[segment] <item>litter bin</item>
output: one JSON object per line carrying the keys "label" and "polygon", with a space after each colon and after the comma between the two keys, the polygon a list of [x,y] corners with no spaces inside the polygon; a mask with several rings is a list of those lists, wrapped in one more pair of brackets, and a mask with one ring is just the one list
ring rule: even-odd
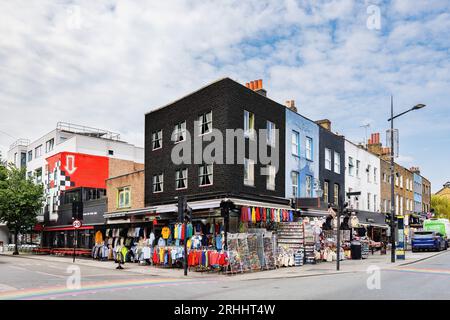
{"label": "litter bin", "polygon": [[353,241],[351,244],[351,256],[352,260],[358,260],[362,259],[362,255],[361,253],[362,249],[361,244],[360,242]]}

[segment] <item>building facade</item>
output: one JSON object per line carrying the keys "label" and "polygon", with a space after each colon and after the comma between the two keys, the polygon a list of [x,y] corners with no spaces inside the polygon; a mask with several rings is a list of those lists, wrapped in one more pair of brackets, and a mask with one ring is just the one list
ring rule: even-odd
{"label": "building facade", "polygon": [[[145,123],[145,206],[152,206],[166,204],[175,204],[177,196],[184,195],[193,200],[217,199],[235,197],[251,200],[285,203],[285,163],[284,159],[285,149],[285,107],[267,98],[264,90],[253,90],[227,78],[215,82],[189,95],[166,106],[146,114]],[[278,170],[270,169],[270,175],[261,175],[261,169],[267,167],[256,159],[252,158],[249,149],[251,143],[255,143],[259,137],[256,133],[261,129],[265,129],[274,133],[274,129],[279,129],[279,141],[273,140],[280,153],[276,155],[273,147],[265,145],[266,151],[257,146],[257,152],[262,151],[279,157]],[[231,149],[223,151],[222,156],[209,163],[202,160],[201,155],[208,150],[209,141],[226,138],[228,130],[240,129],[244,134],[243,139],[230,139],[237,143],[243,142],[245,153],[238,158],[237,148],[232,149],[225,141],[222,145]],[[172,156],[172,150],[178,145],[190,154],[178,165]],[[226,161],[225,156],[229,150],[234,160]],[[171,135],[175,132],[175,136],[174,142]]]}
{"label": "building facade", "polygon": [[331,132],[331,123],[328,119],[315,122],[319,124],[319,177],[321,190],[323,190],[322,203],[322,207],[326,208],[328,204],[336,206],[342,204],[345,200],[345,146],[344,137]]}
{"label": "building facade", "polygon": [[361,192],[361,196],[352,196],[349,200],[350,209],[369,211],[367,212],[381,212],[381,180],[380,169],[381,165],[380,158],[368,151],[362,146],[357,145],[345,139],[345,187],[347,192]]}
{"label": "building facade", "polygon": [[[89,231],[96,225],[104,224],[103,215],[106,211],[106,179],[112,175],[116,175],[130,162],[137,162],[143,164],[144,153],[142,149],[120,140],[120,135],[104,130],[65,123],[58,123],[57,128],[33,142],[22,139],[12,145],[8,154],[8,160],[19,167],[26,168],[27,176],[44,185],[45,195],[45,203],[42,211],[38,216],[43,237],[41,243],[45,246],[71,245],[73,238],[69,230],[72,224],[72,213],[73,203],[83,203],[82,212],[84,223],[83,229],[86,234],[80,233],[80,244],[89,244]],[[23,161],[23,154],[26,154],[26,161]]]}
{"label": "building facade", "polygon": [[415,214],[419,214],[423,213],[424,206],[423,205],[422,196],[424,189],[422,180],[423,180],[421,175],[420,174],[420,169],[417,167],[411,167],[410,170],[413,174],[414,185],[413,189],[414,195],[414,212]]}
{"label": "building facade", "polygon": [[[285,175],[286,179],[285,194],[285,198],[313,198],[317,197],[317,187],[319,183],[319,126],[314,122],[297,113],[295,109],[286,108],[286,146],[285,161],[286,171]],[[291,107],[293,107],[293,102],[289,101]]]}
{"label": "building facade", "polygon": [[[431,182],[426,178],[422,176],[422,189],[423,187],[422,194],[422,203],[423,209],[422,207],[422,212],[424,215],[428,214],[431,210]],[[450,188],[450,184],[446,184],[449,186]]]}

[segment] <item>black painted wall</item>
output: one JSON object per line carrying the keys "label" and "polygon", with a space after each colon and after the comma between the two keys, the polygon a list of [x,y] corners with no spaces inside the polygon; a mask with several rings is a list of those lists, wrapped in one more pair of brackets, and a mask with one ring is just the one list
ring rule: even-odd
{"label": "black painted wall", "polygon": [[[228,78],[225,78],[209,85],[169,105],[146,114],[145,119],[145,202],[146,206],[166,203],[173,203],[177,195],[187,195],[189,199],[204,199],[227,195],[237,195],[258,200],[274,200],[278,197],[284,197],[285,179],[284,157],[285,149],[285,122],[284,113],[285,107],[259,94]],[[171,135],[176,123],[186,120],[187,131],[193,135],[195,122],[200,114],[212,110],[212,118],[213,128],[221,130],[225,139],[225,129],[243,128],[244,122],[244,109],[255,113],[255,129],[266,129],[266,119],[274,122],[280,133],[279,144],[280,149],[279,160],[280,164],[276,179],[275,191],[266,190],[266,176],[260,175],[260,166],[255,164],[255,187],[250,187],[243,185],[243,165],[214,164],[214,182],[212,186],[199,187],[199,164],[181,165],[174,165],[171,159],[171,154],[174,144],[171,140]],[[175,171],[179,168],[188,168],[188,188],[184,190],[175,190]],[[152,176],[164,172],[164,191],[160,193],[152,193]],[[163,145],[161,149],[152,151],[152,132],[163,129]],[[191,141],[192,152],[194,150],[193,141]],[[204,142],[204,147],[211,142]]]}
{"label": "black painted wall", "polygon": [[[324,186],[324,181],[329,181],[329,203],[334,203],[334,185],[336,182],[339,186],[340,191],[339,200],[341,205],[345,199],[345,148],[344,137],[339,136],[320,126],[319,127],[319,143],[320,147],[319,154],[319,177],[322,189]],[[325,148],[331,149],[332,153],[331,155],[332,167],[332,171],[325,169]],[[334,171],[334,151],[340,153],[340,165],[341,167],[340,174],[336,174]]]}

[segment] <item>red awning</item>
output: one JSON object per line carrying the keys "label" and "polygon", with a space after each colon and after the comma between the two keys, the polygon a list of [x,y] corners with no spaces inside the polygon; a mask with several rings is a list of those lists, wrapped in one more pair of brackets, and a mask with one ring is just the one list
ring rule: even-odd
{"label": "red awning", "polygon": [[[74,230],[76,229],[72,226],[69,226],[65,227],[46,227],[45,226],[44,231],[61,231]],[[79,230],[90,230],[94,229],[94,226],[83,226],[79,228],[77,229]]]}
{"label": "red awning", "polygon": [[33,228],[34,231],[41,231],[43,230],[43,226],[40,224],[36,224]]}

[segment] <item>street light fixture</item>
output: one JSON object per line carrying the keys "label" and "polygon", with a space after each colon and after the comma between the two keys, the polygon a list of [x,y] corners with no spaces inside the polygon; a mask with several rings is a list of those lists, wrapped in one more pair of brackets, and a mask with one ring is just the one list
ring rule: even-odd
{"label": "street light fixture", "polygon": [[411,111],[419,110],[425,107],[425,104],[418,104],[406,111],[394,116],[393,97],[391,94],[391,117],[387,120],[391,122],[391,129],[390,133],[391,137],[391,149],[390,155],[391,161],[390,165],[391,177],[390,184],[391,182],[391,262],[395,264],[396,256],[395,231],[395,223],[394,219],[395,215],[395,198],[394,177],[395,173],[394,154],[394,119],[395,119]]}

